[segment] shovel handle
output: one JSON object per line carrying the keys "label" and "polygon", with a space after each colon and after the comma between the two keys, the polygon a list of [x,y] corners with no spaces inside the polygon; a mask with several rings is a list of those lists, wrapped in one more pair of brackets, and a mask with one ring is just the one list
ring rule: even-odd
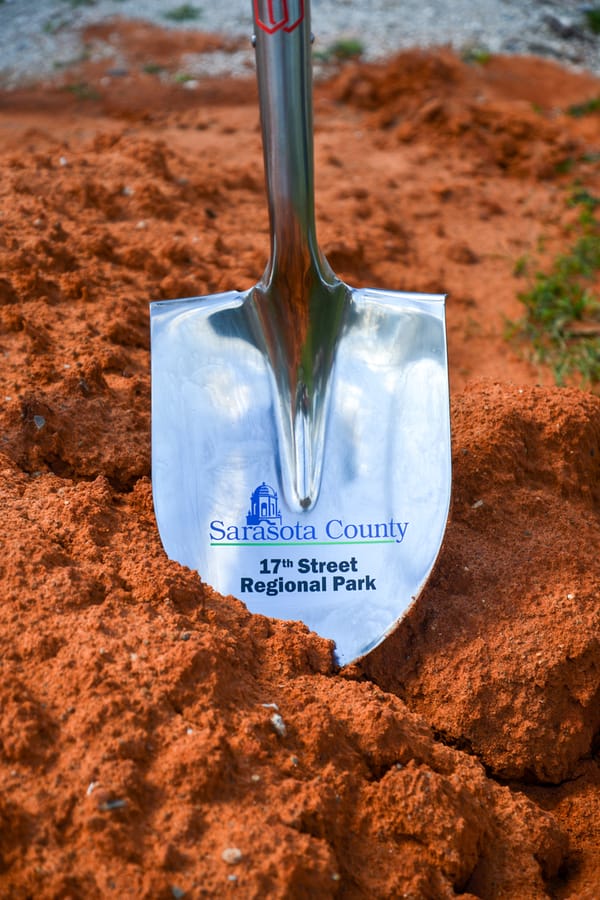
{"label": "shovel handle", "polygon": [[263,276],[252,292],[259,335],[276,384],[274,408],[280,449],[282,486],[289,506],[298,512],[312,508],[318,496],[323,464],[325,424],[330,392],[331,371],[349,297],[346,286],[335,277],[318,246],[315,230],[311,42],[309,0],[254,0],[255,42],[260,111],[271,234],[271,254]]}
{"label": "shovel handle", "polygon": [[268,283],[277,278],[281,268],[295,272],[308,265],[320,279],[330,283],[332,274],[318,247],[315,228],[311,41],[309,0],[253,0],[257,73],[265,171],[271,231],[271,250],[270,261],[263,279]]}

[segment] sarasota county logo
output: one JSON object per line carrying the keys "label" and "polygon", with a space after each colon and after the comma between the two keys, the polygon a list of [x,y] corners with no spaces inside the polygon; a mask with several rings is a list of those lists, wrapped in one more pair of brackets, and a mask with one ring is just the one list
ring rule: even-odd
{"label": "sarasota county logo", "polygon": [[246,524],[249,526],[257,526],[262,524],[273,525],[281,525],[282,517],[279,509],[277,492],[270,486],[263,482],[251,493],[250,504],[250,509],[246,517]]}
{"label": "sarasota county logo", "polygon": [[291,32],[304,20],[304,0],[254,0],[255,19],[258,26],[266,33],[272,34],[278,31]]}
{"label": "sarasota county logo", "polygon": [[291,521],[283,521],[277,491],[263,480],[251,493],[249,507],[245,517],[241,516],[235,520],[213,519],[210,523],[210,546],[228,546],[233,547],[301,545],[402,543],[409,523],[392,517],[378,521],[354,522],[335,516],[326,520],[315,520],[302,515]]}

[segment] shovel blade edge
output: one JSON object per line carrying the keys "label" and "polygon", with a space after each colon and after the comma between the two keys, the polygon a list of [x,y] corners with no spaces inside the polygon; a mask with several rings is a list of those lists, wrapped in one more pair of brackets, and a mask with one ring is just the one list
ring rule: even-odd
{"label": "shovel blade edge", "polygon": [[234,594],[254,613],[301,622],[324,637],[335,640],[337,661],[342,665],[363,656],[385,638],[421,591],[440,551],[448,514],[451,488],[451,449],[444,296],[351,288],[350,308],[336,349],[326,427],[321,492],[315,507],[299,513],[287,506],[282,488],[282,466],[275,419],[274,379],[253,325],[251,291],[151,303],[152,403],[152,477],[155,511],[162,541],[168,556],[199,572],[201,578],[223,594]]}

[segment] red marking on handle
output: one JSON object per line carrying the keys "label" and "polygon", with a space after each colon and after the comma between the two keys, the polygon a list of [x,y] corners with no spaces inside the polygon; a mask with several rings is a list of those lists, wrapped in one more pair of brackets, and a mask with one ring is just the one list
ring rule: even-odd
{"label": "red marking on handle", "polygon": [[[288,0],[279,0],[281,3],[281,14],[280,18],[276,18],[275,9],[275,0],[254,0],[255,19],[258,26],[269,35],[281,30],[289,33],[295,29],[304,20],[304,0],[298,0],[298,15],[294,20],[290,21],[290,13]],[[266,3],[267,8],[266,15],[259,9]]]}
{"label": "red marking on handle", "polygon": [[[271,26],[278,27],[278,22],[275,18],[274,11],[274,0],[268,0],[268,5],[269,19]],[[283,0],[283,15],[285,20],[287,21],[289,15],[287,5],[287,0]]]}

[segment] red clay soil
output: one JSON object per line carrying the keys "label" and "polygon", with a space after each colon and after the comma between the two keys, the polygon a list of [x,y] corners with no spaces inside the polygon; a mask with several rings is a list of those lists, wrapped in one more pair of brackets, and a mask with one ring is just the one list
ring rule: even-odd
{"label": "red clay soil", "polygon": [[[2,497],[0,643],[0,896],[10,898],[200,897],[285,898],[563,898],[596,900],[600,881],[600,646],[600,400],[591,391],[553,386],[551,373],[528,362],[504,337],[505,319],[522,315],[515,264],[523,256],[542,266],[571,241],[574,212],[567,203],[574,182],[598,194],[599,119],[566,115],[568,106],[600,95],[600,82],[537,60],[498,59],[471,67],[446,52],[408,53],[381,67],[349,64],[317,88],[315,102],[318,222],[321,245],[337,273],[351,284],[447,292],[454,456],[453,506],[444,546],[429,585],[394,633],[364,661],[340,672],[333,664],[331,645],[302,626],[255,616],[164,556],[153,515],[150,478],[148,300],[250,287],[265,268],[268,238],[255,90],[251,82],[203,82],[193,91],[144,70],[143,33],[137,32],[127,73],[110,76],[97,65],[63,74],[64,84],[0,94],[0,361],[1,371],[0,489]],[[182,46],[175,37],[170,64],[173,71]]]}

